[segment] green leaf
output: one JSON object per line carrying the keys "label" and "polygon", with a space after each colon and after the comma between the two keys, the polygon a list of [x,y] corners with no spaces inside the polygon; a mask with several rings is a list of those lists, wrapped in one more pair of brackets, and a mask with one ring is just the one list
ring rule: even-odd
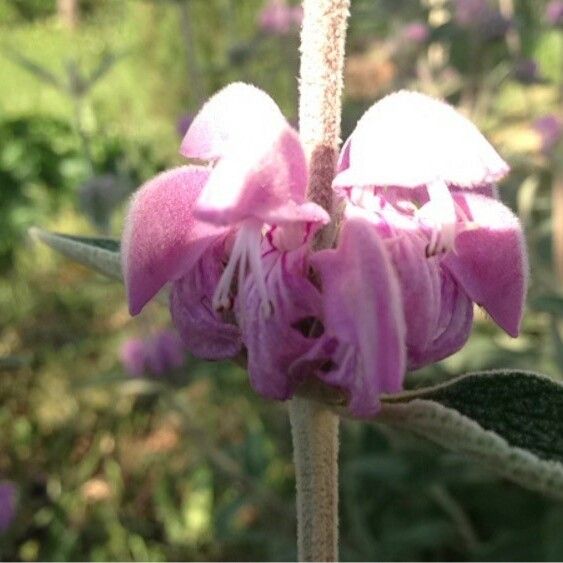
{"label": "green leaf", "polygon": [[451,450],[471,457],[500,474],[525,486],[563,499],[563,386],[546,377],[523,371],[494,371],[467,375],[438,386],[386,397],[382,410],[376,420],[411,431]]}
{"label": "green leaf", "polygon": [[532,308],[538,311],[550,313],[559,316],[563,316],[563,296],[555,294],[548,294],[539,296],[532,300],[530,304]]}
{"label": "green leaf", "polygon": [[29,230],[31,237],[46,244],[63,255],[114,279],[122,280],[121,266],[119,250],[121,244],[118,240],[107,238],[74,236],[50,232],[36,227]]}

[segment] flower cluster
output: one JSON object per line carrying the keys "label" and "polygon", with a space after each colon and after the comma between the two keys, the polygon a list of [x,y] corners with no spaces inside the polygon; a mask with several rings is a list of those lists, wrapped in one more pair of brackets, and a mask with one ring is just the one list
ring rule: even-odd
{"label": "flower cluster", "polygon": [[182,143],[181,154],[208,164],[183,166],[161,174],[140,188],[132,200],[122,243],[123,268],[131,314],[137,314],[165,285],[169,285],[171,316],[188,349],[199,358],[220,359],[246,355],[251,384],[262,396],[282,400],[291,397],[304,379],[315,378],[346,393],[351,414],[362,418],[378,412],[380,394],[400,391],[406,369],[415,369],[449,356],[465,344],[472,326],[473,302],[480,304],[509,335],[518,335],[527,283],[527,263],[522,232],[517,219],[496,197],[496,183],[509,169],[476,128],[450,106],[418,93],[402,91],[384,98],[367,111],[342,149],[333,188],[345,211],[335,248],[313,250],[314,233],[330,220],[326,211],[307,199],[308,165],[300,140],[269,95],[251,86],[235,82],[212,97],[195,118]]}

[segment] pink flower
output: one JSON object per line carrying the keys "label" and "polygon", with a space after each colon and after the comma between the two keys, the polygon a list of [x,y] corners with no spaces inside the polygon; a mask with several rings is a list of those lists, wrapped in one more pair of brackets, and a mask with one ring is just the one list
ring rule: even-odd
{"label": "pink flower", "polygon": [[185,348],[177,333],[170,330],[163,330],[146,339],[130,338],[123,343],[120,350],[120,359],[125,370],[131,377],[140,377],[144,375],[160,376],[168,372],[181,367],[185,361]]}
{"label": "pink flower", "polygon": [[133,199],[123,237],[123,268],[131,314],[136,314],[166,285],[171,286],[170,312],[187,348],[199,358],[224,359],[246,352],[251,385],[263,396],[283,400],[292,396],[301,382],[312,376],[347,393],[351,414],[368,417],[378,411],[380,394],[400,391],[407,366],[414,369],[450,355],[465,343],[472,325],[472,301],[480,303],[507,333],[518,334],[526,283],[526,262],[522,233],[515,217],[495,197],[495,182],[507,173],[507,166],[472,124],[447,105],[418,94],[402,92],[385,98],[367,112],[343,148],[334,187],[347,206],[337,248],[314,252],[311,246],[314,232],[330,219],[324,209],[306,200],[307,164],[301,141],[270,97],[254,87],[239,83],[230,85],[211,98],[195,118],[181,145],[182,155],[208,162],[208,166],[185,166],[164,173],[142,186]]}
{"label": "pink flower", "polygon": [[401,31],[401,35],[403,39],[410,43],[419,45],[424,43],[429,40],[430,34],[430,30],[429,26],[425,23],[420,21],[414,21],[405,25]]}
{"label": "pink flower", "polygon": [[350,218],[361,218],[370,223],[387,249],[400,287],[406,328],[407,363],[411,370],[451,355],[464,344],[470,333],[472,317],[472,302],[482,305],[501,328],[516,337],[520,328],[527,283],[527,261],[522,230],[517,219],[496,197],[496,181],[508,173],[508,168],[477,129],[450,106],[417,93],[403,91],[386,97],[367,111],[344,146],[334,186],[346,201],[346,215]]}
{"label": "pink flower", "polygon": [[563,131],[563,124],[559,118],[551,113],[538,118],[533,123],[533,129],[536,131],[540,138],[540,145],[541,151],[545,154],[551,153],[558,143],[561,138]]}
{"label": "pink flower", "polygon": [[563,0],[552,0],[547,4],[545,11],[545,18],[547,22],[551,25],[555,27],[559,27],[563,26]]}
{"label": "pink flower", "polygon": [[263,32],[278,35],[286,35],[300,27],[303,17],[303,11],[301,6],[288,6],[286,0],[269,0],[259,14],[259,26]]}

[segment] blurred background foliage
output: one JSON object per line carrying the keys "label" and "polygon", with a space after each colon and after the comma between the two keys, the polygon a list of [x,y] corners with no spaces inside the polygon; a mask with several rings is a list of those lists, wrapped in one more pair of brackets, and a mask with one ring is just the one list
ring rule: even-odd
{"label": "blurred background foliage", "polygon": [[[290,120],[296,121],[299,14],[295,3],[264,0],[0,0],[0,487],[0,560],[286,560],[295,558],[294,488],[289,427],[284,405],[262,401],[250,391],[244,372],[230,364],[202,363],[187,357],[183,366],[146,341],[168,325],[166,309],[154,303],[138,318],[130,320],[121,287],[29,243],[25,230],[34,224],[61,231],[120,236],[125,201],[133,189],[158,171],[181,162],[176,150],[193,114],[211,93],[234,79],[252,82],[272,93]],[[446,98],[479,124],[514,169],[501,188],[501,198],[519,214],[527,231],[532,275],[529,305],[522,337],[511,341],[481,315],[468,346],[443,363],[408,377],[413,386],[479,369],[516,366],[563,378],[563,167],[562,162],[563,8],[558,0],[352,0],[343,123],[344,137],[372,101],[397,88],[410,87]],[[342,429],[341,477],[342,551],[343,560],[563,560],[563,505],[522,490],[469,463],[411,437],[371,425],[344,422]],[[123,351],[152,349],[153,357],[132,359]]]}

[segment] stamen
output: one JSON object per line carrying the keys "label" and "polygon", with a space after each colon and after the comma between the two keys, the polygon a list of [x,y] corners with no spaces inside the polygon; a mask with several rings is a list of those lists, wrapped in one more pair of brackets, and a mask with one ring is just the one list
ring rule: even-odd
{"label": "stamen", "polygon": [[247,220],[241,226],[237,234],[228,262],[219,281],[213,297],[213,306],[215,310],[227,310],[232,307],[231,288],[233,279],[238,266],[238,291],[242,292],[248,269],[252,274],[261,298],[261,306],[262,312],[267,318],[272,312],[272,306],[269,300],[263,272],[261,257],[261,223],[254,220]]}
{"label": "stamen", "polygon": [[447,185],[444,181],[436,181],[428,184],[427,189],[430,201],[420,209],[424,215],[430,219],[434,224],[431,235],[431,238],[426,249],[426,256],[430,257],[453,249],[456,235],[456,224],[457,220],[455,203],[453,198]]}

